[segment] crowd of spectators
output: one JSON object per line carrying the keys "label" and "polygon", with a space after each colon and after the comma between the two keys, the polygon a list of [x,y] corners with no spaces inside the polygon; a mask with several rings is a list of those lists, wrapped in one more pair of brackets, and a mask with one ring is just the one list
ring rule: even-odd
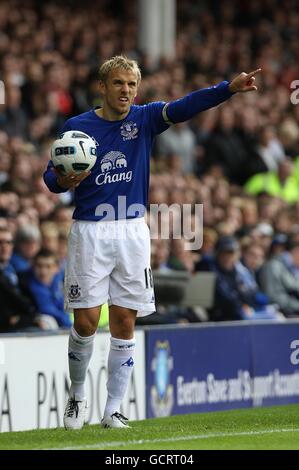
{"label": "crowd of spectators", "polygon": [[[40,328],[69,327],[69,314],[63,310],[62,285],[68,233],[72,218],[73,193],[51,194],[44,184],[42,176],[49,158],[51,144],[67,118],[101,104],[98,88],[98,68],[101,61],[121,52],[139,61],[143,78],[136,101],[141,104],[157,100],[174,100],[193,90],[228,80],[240,72],[263,68],[258,80],[259,92],[234,96],[227,103],[199,115],[190,122],[174,126],[158,137],[153,148],[149,204],[175,204],[177,208],[187,204],[203,204],[203,247],[195,250],[185,250],[185,239],[152,240],[152,265],[155,270],[185,270],[191,273],[205,269],[216,272],[216,303],[209,313],[210,320],[254,318],[260,313],[270,315],[268,306],[287,317],[299,314],[298,260],[299,218],[299,107],[291,98],[293,81],[299,78],[299,9],[297,0],[206,1],[178,0],[177,5],[177,35],[175,60],[164,57],[156,64],[138,49],[137,1],[101,0],[77,2],[3,0],[0,4],[0,78],[5,85],[5,104],[0,104],[0,299],[3,310],[0,315],[0,331],[10,331],[24,327]],[[228,290],[232,298],[224,298]]]}

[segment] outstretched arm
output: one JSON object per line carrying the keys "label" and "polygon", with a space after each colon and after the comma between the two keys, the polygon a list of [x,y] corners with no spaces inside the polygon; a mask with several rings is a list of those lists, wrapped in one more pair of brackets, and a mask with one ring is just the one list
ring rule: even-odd
{"label": "outstretched arm", "polygon": [[234,93],[241,92],[255,91],[258,88],[254,84],[256,74],[262,70],[258,69],[247,74],[243,72],[236,77],[231,82],[225,81],[221,82],[220,84],[193,92],[180,99],[166,104],[163,110],[163,117],[165,122],[169,124],[183,122],[192,118],[200,112],[216,106],[230,98]]}

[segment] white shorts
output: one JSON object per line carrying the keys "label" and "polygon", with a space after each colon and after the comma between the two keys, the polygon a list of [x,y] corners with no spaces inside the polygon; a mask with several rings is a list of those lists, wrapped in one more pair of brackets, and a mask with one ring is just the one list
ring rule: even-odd
{"label": "white shorts", "polygon": [[104,222],[82,221],[74,221],[70,231],[68,242],[68,256],[65,277],[65,310],[94,307],[106,303],[138,310],[138,316],[145,316],[155,312],[155,306],[153,284],[150,266],[150,231],[143,217],[134,219]]}

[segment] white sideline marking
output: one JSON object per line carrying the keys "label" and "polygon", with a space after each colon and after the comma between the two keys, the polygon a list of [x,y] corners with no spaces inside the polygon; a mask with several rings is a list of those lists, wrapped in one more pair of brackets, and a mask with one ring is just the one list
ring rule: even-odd
{"label": "white sideline marking", "polygon": [[86,449],[90,449],[94,448],[99,449],[104,449],[108,447],[120,447],[130,445],[137,445],[146,444],[161,443],[176,442],[192,440],[201,440],[210,438],[227,437],[251,436],[256,435],[263,435],[276,433],[293,432],[299,432],[299,428],[292,428],[288,429],[284,428],[282,429],[275,429],[255,431],[242,432],[230,433],[222,433],[204,434],[192,435],[177,437],[172,437],[160,439],[151,439],[123,441],[114,441],[108,442],[101,444],[95,444],[79,446],[63,447],[52,449],[53,450],[67,450]]}

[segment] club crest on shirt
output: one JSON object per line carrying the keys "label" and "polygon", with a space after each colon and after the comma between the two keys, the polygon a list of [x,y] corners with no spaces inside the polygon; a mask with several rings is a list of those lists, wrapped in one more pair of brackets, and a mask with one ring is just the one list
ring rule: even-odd
{"label": "club crest on shirt", "polygon": [[127,121],[123,123],[120,128],[122,137],[123,136],[124,141],[135,139],[138,137],[138,131],[137,124],[131,121]]}
{"label": "club crest on shirt", "polygon": [[78,299],[81,295],[81,288],[80,288],[77,283],[76,285],[71,285],[69,288],[68,296],[70,301]]}

